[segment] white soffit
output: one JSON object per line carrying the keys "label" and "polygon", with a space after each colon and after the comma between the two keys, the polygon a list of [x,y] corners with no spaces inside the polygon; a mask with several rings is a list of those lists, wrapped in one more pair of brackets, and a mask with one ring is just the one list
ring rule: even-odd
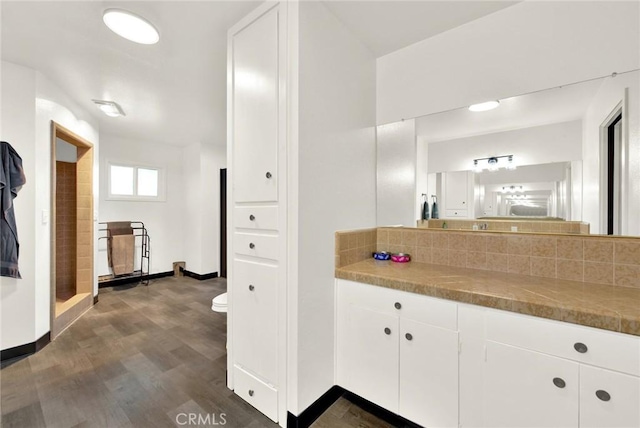
{"label": "white soffit", "polygon": [[392,52],[436,35],[518,3],[518,1],[486,1],[482,0],[462,1],[455,0],[441,1],[428,0],[396,1],[383,0],[361,1],[325,0],[326,5],[371,51],[377,57],[383,56]]}

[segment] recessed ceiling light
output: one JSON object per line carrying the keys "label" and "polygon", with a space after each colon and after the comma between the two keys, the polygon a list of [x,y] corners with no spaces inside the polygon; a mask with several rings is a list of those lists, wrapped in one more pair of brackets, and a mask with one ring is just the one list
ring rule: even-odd
{"label": "recessed ceiling light", "polygon": [[500,105],[499,101],[487,101],[489,102],[485,102],[469,106],[468,110],[475,112],[479,112],[491,110],[496,108]]}
{"label": "recessed ceiling light", "polygon": [[93,99],[93,101],[102,112],[111,117],[127,116],[123,110],[120,105],[115,102],[111,101]]}
{"label": "recessed ceiling light", "polygon": [[159,32],[149,21],[133,13],[120,9],[106,9],[103,14],[103,20],[107,27],[120,36],[134,42],[142,44],[156,44],[159,40]]}

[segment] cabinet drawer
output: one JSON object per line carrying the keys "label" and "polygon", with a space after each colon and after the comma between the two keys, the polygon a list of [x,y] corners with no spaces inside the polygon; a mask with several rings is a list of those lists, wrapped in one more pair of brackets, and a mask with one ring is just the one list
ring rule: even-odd
{"label": "cabinet drawer", "polygon": [[453,302],[412,293],[344,280],[339,280],[341,297],[346,302],[359,305],[376,311],[406,318],[430,325],[452,330],[457,330],[457,304]]}
{"label": "cabinet drawer", "polygon": [[249,233],[240,233],[236,232],[234,235],[234,251],[238,254],[246,255],[268,259],[277,260],[278,258],[278,236],[253,234]]}
{"label": "cabinet drawer", "polygon": [[234,210],[234,217],[233,221],[236,228],[272,230],[278,230],[278,207],[276,206],[269,207],[259,206],[255,207],[236,207]]}
{"label": "cabinet drawer", "polygon": [[555,321],[495,311],[487,313],[487,339],[573,360],[638,376],[640,372],[640,337]]}
{"label": "cabinet drawer", "polygon": [[276,348],[278,340],[277,329],[278,313],[276,309],[278,300],[278,267],[258,263],[235,260],[233,267],[233,273],[229,286],[232,292],[232,305],[230,309],[233,322],[232,326],[234,341],[234,360],[266,380],[275,383],[277,378],[277,355]]}
{"label": "cabinet drawer", "polygon": [[240,367],[234,365],[234,392],[243,399],[275,422],[278,422],[277,390],[257,378],[244,370]]}
{"label": "cabinet drawer", "polygon": [[449,209],[448,208],[445,212],[445,218],[466,218],[468,214],[467,215],[467,210]]}

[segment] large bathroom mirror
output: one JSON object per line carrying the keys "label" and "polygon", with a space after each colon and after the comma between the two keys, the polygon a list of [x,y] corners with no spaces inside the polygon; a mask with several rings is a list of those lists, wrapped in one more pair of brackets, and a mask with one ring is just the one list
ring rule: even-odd
{"label": "large bathroom mirror", "polygon": [[408,134],[407,130],[414,130],[415,146],[415,173],[412,177],[414,194],[403,219],[420,219],[425,195],[431,205],[437,198],[439,219],[503,219],[526,218],[590,223],[591,234],[640,235],[640,71],[633,70],[604,77],[497,100],[497,107],[487,111],[471,111],[468,106],[379,127],[379,156],[390,133]]}

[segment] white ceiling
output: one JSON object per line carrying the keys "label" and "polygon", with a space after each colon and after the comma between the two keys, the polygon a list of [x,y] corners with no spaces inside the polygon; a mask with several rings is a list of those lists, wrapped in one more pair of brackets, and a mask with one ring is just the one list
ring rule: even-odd
{"label": "white ceiling", "polygon": [[377,58],[459,26],[517,3],[518,1],[453,0],[439,1],[435,0],[389,1],[361,1],[329,0],[324,3],[372,52]]}
{"label": "white ceiling", "polygon": [[[100,132],[135,140],[182,145],[198,142],[223,145],[226,139],[226,30],[258,5],[261,1],[40,1],[1,1],[1,59],[38,70],[58,85],[75,101],[99,120]],[[326,2],[330,10],[366,44],[377,57],[516,3],[503,1],[335,1]],[[144,16],[160,30],[161,38],[158,44],[149,46],[132,43],[112,33],[101,23],[102,11],[110,7],[124,8]],[[110,118],[99,112],[92,102],[92,98],[117,101],[128,115],[121,118]]]}
{"label": "white ceiling", "polygon": [[[226,30],[260,3],[253,1],[221,1],[201,2],[159,1],[135,2],[65,1],[24,2],[2,1],[2,59],[38,70],[58,85],[72,98],[99,120],[100,132],[141,141],[186,145],[195,142],[226,144]],[[123,8],[139,14],[154,23],[161,33],[160,43],[151,46],[135,44],[112,33],[102,22],[102,11],[110,7]],[[127,117],[112,118],[100,113],[91,101],[92,98],[117,101],[123,108]]]}

